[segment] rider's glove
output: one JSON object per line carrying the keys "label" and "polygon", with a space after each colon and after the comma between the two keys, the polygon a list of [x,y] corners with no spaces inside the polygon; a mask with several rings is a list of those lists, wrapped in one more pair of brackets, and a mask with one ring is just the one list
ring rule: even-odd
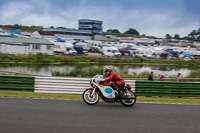
{"label": "rider's glove", "polygon": [[99,82],[100,83],[104,82],[106,80],[104,79],[100,79]]}
{"label": "rider's glove", "polygon": [[105,80],[106,79],[101,79],[101,82],[104,82]]}

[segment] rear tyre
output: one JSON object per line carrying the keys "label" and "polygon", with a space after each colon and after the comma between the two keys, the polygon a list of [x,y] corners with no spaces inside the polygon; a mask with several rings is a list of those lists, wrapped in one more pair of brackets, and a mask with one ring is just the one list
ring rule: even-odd
{"label": "rear tyre", "polygon": [[92,91],[87,89],[83,92],[83,93],[82,97],[84,102],[90,105],[96,105],[94,104],[98,103],[99,99],[99,95],[96,93],[95,92],[92,96]]}
{"label": "rear tyre", "polygon": [[[128,91],[124,92],[124,93],[121,99],[120,100],[121,104],[125,106],[133,106],[136,102],[136,98],[135,94],[131,91]],[[131,99],[126,99],[126,98],[130,98]]]}

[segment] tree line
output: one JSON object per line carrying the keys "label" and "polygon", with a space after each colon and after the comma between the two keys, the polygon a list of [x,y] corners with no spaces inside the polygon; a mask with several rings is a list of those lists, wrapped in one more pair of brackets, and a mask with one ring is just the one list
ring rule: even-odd
{"label": "tree line", "polygon": [[[128,30],[123,33],[126,34],[131,34],[136,35],[140,35],[138,31],[135,29],[129,28]],[[108,29],[107,32],[108,33],[121,34],[121,32],[117,29]]]}
{"label": "tree line", "polygon": [[[196,41],[200,41],[200,28],[197,30],[193,30],[190,34],[189,32],[188,36],[180,37],[179,34],[176,34],[173,36],[169,34],[166,34],[165,37],[166,39],[170,39],[183,40],[189,40]],[[122,33],[117,29],[109,29],[105,32],[107,33],[116,34],[129,34],[136,35],[140,35],[138,31],[136,29],[130,28],[128,30]],[[145,36],[144,34],[141,36]]]}
{"label": "tree line", "polygon": [[182,38],[177,34],[173,35],[175,36],[173,38],[170,34],[166,34],[165,38],[168,39],[184,40],[186,40],[199,41],[200,43],[200,28],[197,30],[193,30],[190,34],[189,32],[188,36],[182,37]]}
{"label": "tree line", "polygon": [[[189,32],[188,36],[180,37],[179,34],[176,34],[173,36],[169,34],[166,34],[165,37],[167,39],[185,40],[199,41],[200,43],[200,28],[197,30],[193,30],[190,34]],[[2,27],[6,27],[11,29],[15,29],[27,31],[42,31],[43,27],[41,26],[34,26],[36,25],[30,26],[25,26],[17,24],[13,25],[0,25]],[[121,32],[117,29],[109,29],[105,32],[103,33],[110,34],[117,34],[123,36],[125,34],[135,35],[139,36],[141,35],[140,34],[136,29],[130,28],[124,32]],[[145,36],[147,35],[143,34],[140,36]],[[54,28],[52,25],[50,28]]]}
{"label": "tree line", "polygon": [[2,27],[4,27],[17,30],[31,31],[40,31],[44,28],[42,26],[38,26],[32,25],[34,26],[24,26],[22,25],[17,24],[13,25],[0,25]]}

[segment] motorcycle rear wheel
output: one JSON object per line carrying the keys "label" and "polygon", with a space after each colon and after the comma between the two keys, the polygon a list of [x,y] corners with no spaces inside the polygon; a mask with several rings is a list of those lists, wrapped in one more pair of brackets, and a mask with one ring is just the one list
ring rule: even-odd
{"label": "motorcycle rear wheel", "polygon": [[[122,97],[124,97],[120,99],[121,104],[125,106],[133,106],[136,102],[136,98],[135,94],[131,91],[128,91],[124,92],[124,93]],[[132,98],[130,99],[125,99],[127,98]]]}
{"label": "motorcycle rear wheel", "polygon": [[82,97],[84,102],[90,105],[96,105],[94,104],[98,103],[99,99],[99,95],[96,93],[95,92],[92,96],[92,91],[87,89],[83,92],[83,93]]}

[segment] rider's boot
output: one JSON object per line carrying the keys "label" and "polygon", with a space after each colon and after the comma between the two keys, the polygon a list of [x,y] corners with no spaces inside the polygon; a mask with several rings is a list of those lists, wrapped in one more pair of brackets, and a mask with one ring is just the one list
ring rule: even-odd
{"label": "rider's boot", "polygon": [[122,94],[122,92],[118,87],[115,92],[115,100],[113,101],[117,102],[120,98]]}
{"label": "rider's boot", "polygon": [[117,88],[118,93],[117,97],[118,95],[118,98],[122,97],[123,93],[121,89],[119,88]]}

